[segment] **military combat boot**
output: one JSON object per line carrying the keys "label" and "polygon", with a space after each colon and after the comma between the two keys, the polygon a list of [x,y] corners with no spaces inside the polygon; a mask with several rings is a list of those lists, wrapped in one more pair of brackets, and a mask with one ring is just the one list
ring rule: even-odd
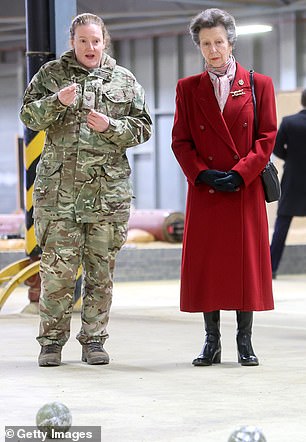
{"label": "military combat boot", "polygon": [[82,344],[82,362],[86,362],[90,365],[102,365],[109,364],[109,357],[108,353],[104,350],[102,343],[98,342],[93,342],[86,344]]}
{"label": "military combat boot", "polygon": [[39,366],[43,367],[52,366],[59,366],[61,363],[61,354],[62,348],[63,347],[58,344],[54,343],[54,344],[45,345],[41,347],[41,351],[39,355],[38,362]]}
{"label": "military combat boot", "polygon": [[192,364],[195,366],[208,366],[214,363],[221,363],[221,353],[220,330],[220,311],[214,311],[212,312],[204,313],[204,317],[206,336],[205,342],[202,350],[198,357],[193,360]]}
{"label": "military combat boot", "polygon": [[236,312],[237,318],[237,335],[236,340],[237,342],[238,360],[239,363],[244,366],[255,366],[259,365],[258,359],[253,350],[251,340],[252,330],[253,316],[253,312],[239,311]]}

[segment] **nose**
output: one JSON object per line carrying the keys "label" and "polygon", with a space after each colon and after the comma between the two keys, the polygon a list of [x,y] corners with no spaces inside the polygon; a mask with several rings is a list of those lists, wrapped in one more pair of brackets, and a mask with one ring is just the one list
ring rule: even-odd
{"label": "nose", "polygon": [[87,49],[88,49],[92,50],[94,46],[93,46],[92,42],[87,42]]}
{"label": "nose", "polygon": [[210,49],[210,53],[211,51],[212,53],[217,52],[216,46],[213,44],[212,44]]}

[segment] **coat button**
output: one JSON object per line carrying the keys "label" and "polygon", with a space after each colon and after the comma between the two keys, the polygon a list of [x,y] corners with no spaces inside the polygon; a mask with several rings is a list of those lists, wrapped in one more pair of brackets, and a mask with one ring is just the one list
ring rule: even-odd
{"label": "coat button", "polygon": [[213,157],[212,156],[208,156],[208,160],[212,161],[213,159]]}
{"label": "coat button", "polygon": [[213,189],[209,189],[209,193],[213,194],[214,192],[215,194],[215,190]]}
{"label": "coat button", "polygon": [[235,159],[239,159],[239,156],[237,154],[232,157]]}
{"label": "coat button", "polygon": [[205,130],[205,126],[204,125],[200,125],[200,128],[203,132]]}
{"label": "coat button", "polygon": [[248,125],[247,121],[246,123],[245,121],[243,124],[243,127],[247,127]]}

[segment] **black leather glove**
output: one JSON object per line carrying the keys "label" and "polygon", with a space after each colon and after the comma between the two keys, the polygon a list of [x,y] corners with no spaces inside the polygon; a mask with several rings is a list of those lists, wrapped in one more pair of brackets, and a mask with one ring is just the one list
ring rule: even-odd
{"label": "black leather glove", "polygon": [[208,169],[200,172],[196,180],[196,183],[205,183],[211,187],[215,187],[215,180],[219,178],[226,177],[228,173],[212,169]]}
{"label": "black leather glove", "polygon": [[230,170],[232,171],[227,172],[225,177],[216,178],[214,186],[216,190],[226,192],[232,192],[236,191],[239,186],[243,184],[243,180],[241,176],[238,172],[234,171]]}

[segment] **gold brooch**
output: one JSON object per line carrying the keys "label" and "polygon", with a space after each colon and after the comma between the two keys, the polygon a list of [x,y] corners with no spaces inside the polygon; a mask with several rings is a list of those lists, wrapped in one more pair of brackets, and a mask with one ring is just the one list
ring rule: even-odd
{"label": "gold brooch", "polygon": [[241,90],[232,91],[229,93],[233,96],[231,97],[237,97],[245,94],[246,93],[242,90],[244,89],[239,89]]}

